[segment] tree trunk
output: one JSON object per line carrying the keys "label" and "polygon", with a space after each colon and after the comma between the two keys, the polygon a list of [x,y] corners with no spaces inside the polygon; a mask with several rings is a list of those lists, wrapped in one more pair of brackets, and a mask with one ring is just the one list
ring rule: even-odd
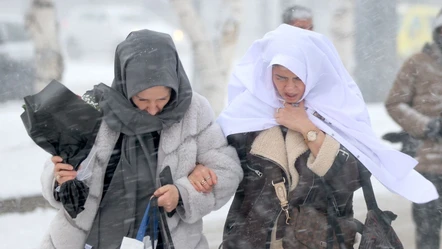
{"label": "tree trunk", "polygon": [[35,63],[36,77],[35,82],[36,90],[38,91],[44,88],[51,80],[55,79],[61,81],[64,68],[63,57],[62,57],[58,34],[58,26],[56,18],[55,7],[52,0],[33,0],[29,11],[26,17],[26,24],[31,34],[35,48]]}
{"label": "tree trunk", "polygon": [[222,31],[220,52],[220,67],[222,71],[223,82],[227,85],[230,75],[232,64],[235,58],[236,47],[238,40],[240,28],[240,24],[242,15],[242,1],[236,0],[224,0],[226,6],[229,6],[230,10],[230,14],[229,18],[225,20],[223,24]]}
{"label": "tree trunk", "polygon": [[210,103],[216,115],[222,111],[225,105],[227,86],[227,82],[231,64],[234,58],[234,54],[239,32],[239,27],[241,11],[241,1],[229,0],[224,0],[232,8],[231,15],[222,26],[222,34],[220,52],[216,54],[213,43],[207,32],[203,22],[192,4],[192,0],[170,0],[177,13],[181,24],[184,30],[191,39],[194,55],[194,70],[197,74],[193,83],[193,89],[206,97]]}
{"label": "tree trunk", "polygon": [[354,26],[354,14],[355,4],[353,0],[333,0],[331,4],[333,7],[332,14],[332,18],[330,26],[331,30],[331,37],[334,44],[342,60],[344,65],[351,75],[353,73],[354,65],[354,41],[355,37]]}

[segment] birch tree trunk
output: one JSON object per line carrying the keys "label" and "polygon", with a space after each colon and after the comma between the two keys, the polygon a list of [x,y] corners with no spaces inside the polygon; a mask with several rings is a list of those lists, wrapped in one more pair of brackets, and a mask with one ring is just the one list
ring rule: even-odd
{"label": "birch tree trunk", "polygon": [[35,50],[35,60],[36,64],[35,67],[36,73],[35,86],[37,91],[43,89],[51,80],[55,79],[61,82],[64,69],[63,57],[62,57],[58,34],[58,26],[56,16],[55,7],[52,0],[33,0],[29,11],[26,17],[26,24],[34,42]]}
{"label": "birch tree trunk", "polygon": [[355,1],[355,22],[357,25],[355,28],[355,66],[354,73],[356,81],[360,87],[366,102],[384,102],[395,78],[398,69],[396,63],[396,45],[397,23],[396,0],[384,1],[368,0],[362,1]]}
{"label": "birch tree trunk", "polygon": [[230,73],[235,55],[236,47],[238,40],[240,28],[240,24],[242,15],[242,1],[238,0],[224,0],[224,4],[229,7],[230,11],[230,15],[223,24],[222,30],[220,53],[220,66],[223,79],[226,85],[230,77]]}
{"label": "birch tree trunk", "polygon": [[191,0],[170,0],[177,13],[182,27],[186,33],[190,38],[192,43],[195,72],[199,74],[196,77],[196,81],[192,82],[194,90],[206,97],[210,103],[216,115],[220,113],[225,106],[228,80],[231,65],[234,58],[234,54],[239,32],[241,9],[241,1],[237,0],[224,0],[225,4],[228,4],[231,9],[231,14],[222,25],[222,35],[219,52],[215,51],[214,44],[209,36],[203,21],[196,11]]}
{"label": "birch tree trunk", "polygon": [[353,74],[355,63],[354,50],[355,42],[354,15],[355,9],[355,5],[354,0],[332,0],[331,6],[333,6],[332,15],[331,26],[330,24],[331,32],[331,37],[334,44],[342,60],[345,67],[346,67],[350,74]]}

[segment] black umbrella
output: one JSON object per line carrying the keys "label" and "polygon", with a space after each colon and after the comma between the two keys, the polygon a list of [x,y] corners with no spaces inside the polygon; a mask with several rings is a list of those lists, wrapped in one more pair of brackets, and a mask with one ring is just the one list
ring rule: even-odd
{"label": "black umbrella", "polygon": [[[95,139],[100,123],[102,115],[100,111],[84,101],[58,81],[53,80],[43,90],[36,94],[25,97],[24,113],[20,115],[28,134],[36,144],[52,155],[57,155],[63,158],[63,162],[72,165],[77,171],[80,164],[88,155],[94,143]],[[61,186],[58,195],[67,212],[74,218],[84,209],[84,204],[90,189],[81,181],[75,179],[66,182]]]}

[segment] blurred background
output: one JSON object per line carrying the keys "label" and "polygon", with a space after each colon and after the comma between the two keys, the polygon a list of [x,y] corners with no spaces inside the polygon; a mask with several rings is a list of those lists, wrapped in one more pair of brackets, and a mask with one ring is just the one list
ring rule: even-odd
{"label": "blurred background", "polygon": [[[281,24],[281,15],[283,10],[296,3],[312,9],[315,31],[325,34],[332,39],[346,66],[361,88],[367,102],[376,102],[383,101],[402,61],[413,53],[419,51],[425,43],[431,39],[431,24],[440,7],[440,2],[436,0],[391,0],[387,1],[365,0],[354,1],[350,0],[219,0],[204,1],[200,0],[177,1],[161,0],[127,0],[123,2],[118,0],[80,0],[74,1],[52,0],[0,0],[0,52],[1,64],[4,72],[0,81],[1,91],[0,100],[23,96],[41,88],[50,81],[49,76],[40,83],[30,77],[44,78],[38,66],[46,65],[47,71],[56,70],[51,76],[62,81],[70,81],[66,76],[79,64],[85,66],[89,63],[96,65],[112,65],[116,45],[126,37],[130,31],[145,28],[166,32],[173,37],[184,65],[197,90],[203,92],[209,88],[200,82],[205,80],[203,73],[209,67],[221,70],[222,78],[221,84],[225,84],[231,67],[237,59],[241,57],[254,40]],[[202,49],[218,60],[211,63],[201,63]],[[208,50],[197,45],[202,41],[210,43]],[[190,24],[182,12],[192,12]],[[51,5],[50,10],[42,10],[45,4]],[[19,79],[21,85],[10,83]],[[111,80],[112,73],[105,80]],[[39,58],[35,59],[36,50]]]}
{"label": "blurred background", "polygon": [[[369,108],[376,134],[380,136],[386,132],[400,128],[388,117],[383,107],[383,102],[403,61],[412,54],[421,50],[425,43],[431,41],[432,21],[442,6],[441,0],[213,0],[78,0],[74,1],[58,0],[0,0],[0,137],[4,140],[0,144],[0,235],[0,248],[37,248],[40,239],[54,213],[42,198],[39,179],[43,164],[49,156],[29,139],[19,117],[23,97],[37,92],[53,79],[59,80],[79,95],[101,82],[111,85],[113,77],[113,59],[116,46],[133,30],[146,28],[168,33],[174,40],[183,64],[195,90],[207,97],[217,114],[225,105],[227,83],[232,66],[238,61],[255,39],[259,38],[282,23],[282,12],[294,4],[305,6],[313,11],[314,30],[327,36],[333,41],[346,67],[361,89]],[[407,248],[413,248],[413,227],[410,214],[410,203],[386,191],[379,203],[391,203],[389,208],[403,207],[405,216],[400,214],[395,228]],[[219,242],[227,206],[220,212],[206,219],[210,225],[204,228],[214,249]],[[363,203],[354,206],[363,208]]]}

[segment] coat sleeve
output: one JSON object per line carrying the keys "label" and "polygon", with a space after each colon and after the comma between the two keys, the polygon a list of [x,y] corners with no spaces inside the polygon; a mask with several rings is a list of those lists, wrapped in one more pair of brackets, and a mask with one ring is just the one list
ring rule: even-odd
{"label": "coat sleeve", "polygon": [[[231,231],[235,222],[237,222],[243,218],[239,211],[241,207],[245,197],[244,192],[244,187],[248,183],[245,176],[240,183],[237,189],[231,205],[227,216],[223,233],[226,237]],[[247,154],[250,150],[250,145],[252,144],[247,144],[248,134],[246,133],[241,133],[237,134],[232,134],[227,137],[229,144],[235,148],[239,157],[241,166],[244,173],[245,172],[245,168],[247,164]]]}
{"label": "coat sleeve", "polygon": [[385,105],[388,112],[395,122],[396,122],[407,132],[415,138],[424,138],[425,134],[430,118],[420,113],[413,108],[412,107],[412,102],[415,95],[416,79],[419,72],[418,61],[421,61],[420,54],[416,54],[406,61],[401,68],[391,89],[387,98]]}
{"label": "coat sleeve", "polygon": [[200,130],[196,136],[197,150],[197,161],[213,170],[217,176],[218,182],[214,187],[212,192],[208,193],[201,193],[197,192],[186,177],[179,178],[175,183],[179,190],[182,198],[183,204],[182,206],[177,207],[177,212],[185,222],[191,223],[195,222],[212,211],[219,209],[228,202],[235,192],[243,176],[243,172],[240,165],[237,153],[234,148],[228,145],[225,137],[219,125],[214,120],[214,115],[207,100],[201,98],[198,114],[198,123],[204,122],[199,120],[211,118],[209,123]]}
{"label": "coat sleeve", "polygon": [[360,187],[358,166],[359,162],[355,156],[331,136],[327,135],[316,158],[311,153],[307,162],[307,167],[320,177],[323,177],[327,183],[331,185],[334,190],[344,193],[352,193]]}
{"label": "coat sleeve", "polygon": [[[340,215],[351,215],[352,211],[352,202],[351,200],[354,192],[361,187],[360,175],[359,170],[362,166],[358,159],[349,151],[337,141],[330,136],[327,135],[326,139],[323,144],[316,158],[314,158],[311,153],[306,165],[321,179],[317,179],[321,182],[325,182],[330,188],[335,198],[334,199],[341,213]],[[327,192],[324,188],[324,196],[317,195],[316,198],[321,198],[322,202],[326,198]],[[320,188],[323,188],[323,183],[319,183]]]}
{"label": "coat sleeve", "polygon": [[57,201],[54,196],[54,188],[55,184],[54,171],[54,165],[50,159],[50,157],[46,162],[41,176],[42,192],[43,197],[50,203],[50,205],[57,209],[63,208],[61,202]]}

